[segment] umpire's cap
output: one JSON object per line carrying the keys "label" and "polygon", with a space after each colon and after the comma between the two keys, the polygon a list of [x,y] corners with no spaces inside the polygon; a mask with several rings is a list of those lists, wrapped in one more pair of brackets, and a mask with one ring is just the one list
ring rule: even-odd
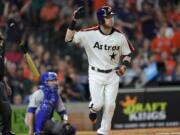
{"label": "umpire's cap", "polygon": [[104,24],[105,21],[104,20],[105,17],[116,15],[116,13],[112,12],[112,8],[109,6],[104,6],[98,9],[96,15],[97,13],[97,17],[99,24]]}

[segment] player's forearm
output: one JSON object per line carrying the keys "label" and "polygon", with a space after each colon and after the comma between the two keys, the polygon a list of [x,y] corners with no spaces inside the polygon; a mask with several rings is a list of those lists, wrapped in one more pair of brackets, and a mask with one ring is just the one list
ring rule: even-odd
{"label": "player's forearm", "polygon": [[28,122],[29,132],[32,132],[33,134],[34,130],[34,120],[35,118],[34,113],[28,113]]}
{"label": "player's forearm", "polygon": [[76,21],[77,20],[72,19],[71,23],[70,23],[66,33],[65,40],[65,42],[71,42],[73,39],[75,33]]}
{"label": "player's forearm", "polygon": [[71,42],[73,39],[75,32],[74,30],[70,30],[68,27],[65,38],[65,42]]}

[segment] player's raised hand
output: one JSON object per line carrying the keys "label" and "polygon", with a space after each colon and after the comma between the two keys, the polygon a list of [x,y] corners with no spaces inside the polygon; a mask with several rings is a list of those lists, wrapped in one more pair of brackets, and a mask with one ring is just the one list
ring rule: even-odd
{"label": "player's raised hand", "polygon": [[14,41],[19,44],[19,43],[21,39],[21,32],[20,28],[18,24],[15,20],[16,19],[9,19],[7,25],[7,39],[13,40]]}
{"label": "player's raised hand", "polygon": [[85,10],[83,6],[82,6],[78,8],[73,12],[73,20],[75,20],[75,21],[79,19],[84,17]]}
{"label": "player's raised hand", "polygon": [[117,75],[122,76],[123,76],[126,70],[126,66],[124,65],[120,66],[119,69],[118,67],[116,71]]}

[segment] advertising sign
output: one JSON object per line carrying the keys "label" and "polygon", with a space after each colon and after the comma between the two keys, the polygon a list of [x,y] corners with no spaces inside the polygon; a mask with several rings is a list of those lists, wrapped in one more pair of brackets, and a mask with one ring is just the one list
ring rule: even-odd
{"label": "advertising sign", "polygon": [[112,123],[112,128],[116,129],[127,128],[139,128],[158,127],[166,127],[179,126],[180,124],[180,109],[178,103],[180,103],[180,89],[178,90],[171,90],[171,89],[163,91],[164,90],[146,89],[146,92],[145,90],[139,91],[133,91],[135,92],[130,91],[120,92],[117,97],[117,104],[115,112]]}

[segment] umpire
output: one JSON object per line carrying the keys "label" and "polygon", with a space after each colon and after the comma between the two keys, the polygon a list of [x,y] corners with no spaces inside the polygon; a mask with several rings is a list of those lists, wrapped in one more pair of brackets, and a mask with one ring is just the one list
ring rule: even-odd
{"label": "umpire", "polygon": [[8,100],[8,96],[12,95],[11,94],[11,90],[6,81],[3,80],[4,76],[5,67],[4,64],[4,52],[5,54],[4,38],[3,34],[0,31],[0,134],[5,135],[15,135],[15,133],[11,132],[11,112],[12,112],[10,104]]}

